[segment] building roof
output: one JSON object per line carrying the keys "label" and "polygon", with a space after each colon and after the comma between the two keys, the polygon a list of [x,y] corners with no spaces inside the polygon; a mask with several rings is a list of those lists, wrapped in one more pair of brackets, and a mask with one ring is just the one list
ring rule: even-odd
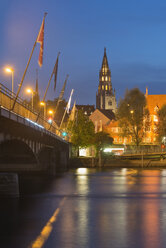
{"label": "building roof", "polygon": [[113,112],[111,111],[113,110],[103,110],[97,109],[91,114],[90,118],[95,125],[95,122],[102,122],[102,125],[107,125],[109,124],[111,120],[115,119],[115,116]]}
{"label": "building roof", "polygon": [[100,109],[98,109],[101,113],[105,115],[108,119],[113,120],[115,120],[115,115],[112,110]]}
{"label": "building roof", "polygon": [[90,116],[95,110],[95,106],[93,105],[76,105],[76,109],[78,110],[82,110],[84,113],[85,114],[88,116]]}
{"label": "building roof", "polygon": [[148,108],[151,115],[156,115],[157,110],[161,108],[162,106],[166,104],[166,95],[146,95],[147,105]]}

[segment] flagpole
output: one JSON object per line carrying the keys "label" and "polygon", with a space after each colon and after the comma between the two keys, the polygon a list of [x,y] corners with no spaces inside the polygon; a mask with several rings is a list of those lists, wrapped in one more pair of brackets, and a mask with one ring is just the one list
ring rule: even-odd
{"label": "flagpole", "polygon": [[[30,63],[31,59],[32,56],[37,42],[37,37],[36,39],[32,49],[28,62],[24,72],[23,76],[19,85],[19,86],[16,96],[14,100],[13,105],[11,109],[12,111],[14,109],[16,102],[17,99],[21,89],[25,76]],[[45,11],[43,21],[44,21],[47,14]]]}
{"label": "flagpole", "polygon": [[[55,114],[57,110],[61,99],[58,99],[58,101],[56,105],[55,112]],[[65,82],[67,82],[68,77],[70,76],[68,75],[67,74]]]}
{"label": "flagpole", "polygon": [[64,114],[61,121],[59,129],[61,129],[61,127],[63,123],[67,110],[67,107],[68,103],[67,103],[64,113]]}
{"label": "flagpole", "polygon": [[[69,76],[68,74],[67,74],[64,84],[59,96],[56,106],[53,116],[53,120],[54,120],[56,113],[56,112],[58,108],[59,104],[63,97],[66,84],[67,80]],[[52,126],[52,124],[51,122],[49,129],[50,130]],[[61,95],[61,99],[60,97]]]}
{"label": "flagpole", "polygon": [[[51,76],[46,89],[43,99],[43,103],[45,100],[48,89],[50,85],[50,83],[52,79],[54,72],[54,68],[51,75]],[[57,60],[59,58],[60,52],[59,52],[57,56]],[[54,67],[55,69],[55,66]]]}
{"label": "flagpole", "polygon": [[64,114],[61,121],[59,129],[61,129],[61,127],[63,123],[67,110],[68,104],[69,106],[69,101],[71,101],[71,98],[74,90],[72,89],[68,102],[65,109]]}
{"label": "flagpole", "polygon": [[[45,99],[50,85],[50,82],[51,82],[54,73],[55,66],[54,67],[51,75],[42,102],[45,102]],[[36,123],[38,120],[40,115],[40,112],[38,114],[36,119]],[[60,54],[60,52],[58,53],[57,58],[57,60]],[[55,65],[56,65],[56,64]]]}

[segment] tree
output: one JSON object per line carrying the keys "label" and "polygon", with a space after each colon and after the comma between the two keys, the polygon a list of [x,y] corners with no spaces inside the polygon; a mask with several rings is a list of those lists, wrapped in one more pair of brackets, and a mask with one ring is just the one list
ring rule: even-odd
{"label": "tree", "polygon": [[71,135],[71,141],[74,146],[78,149],[80,147],[85,148],[83,147],[87,147],[93,144],[94,132],[94,125],[92,121],[87,117],[89,116],[85,116],[82,110],[78,110],[77,114],[76,112],[76,117],[74,121],[69,121],[68,127],[68,131]]}
{"label": "tree", "polygon": [[166,137],[166,105],[164,105],[160,108],[162,109],[159,109],[157,113],[158,117],[158,123],[156,125],[157,130],[156,131],[158,135],[158,138],[160,142],[163,142],[163,138]]}
{"label": "tree", "polygon": [[129,91],[127,89],[124,99],[120,100],[117,112],[117,117],[124,136],[131,136],[134,143],[138,146],[142,140],[143,137],[145,133],[146,129],[149,124],[149,113],[147,109],[145,108],[146,106],[146,99],[143,93],[137,88],[136,88]]}
{"label": "tree", "polygon": [[105,132],[102,131],[100,132],[95,133],[94,138],[94,145],[96,148],[96,150],[97,154],[98,154],[100,150],[106,146],[107,146],[113,143],[113,138],[109,136],[109,134]]}

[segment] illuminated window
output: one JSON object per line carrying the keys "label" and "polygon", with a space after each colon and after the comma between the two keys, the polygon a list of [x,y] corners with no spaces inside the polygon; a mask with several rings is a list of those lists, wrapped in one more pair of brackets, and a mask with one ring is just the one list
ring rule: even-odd
{"label": "illuminated window", "polygon": [[154,115],[154,122],[158,122],[158,119],[156,115]]}
{"label": "illuminated window", "polygon": [[106,84],[106,90],[108,90],[108,86]]}
{"label": "illuminated window", "polygon": [[104,85],[102,85],[102,90],[104,90]]}
{"label": "illuminated window", "polygon": [[105,79],[107,82],[108,79],[106,75]]}
{"label": "illuminated window", "polygon": [[111,90],[111,86],[109,86],[109,90]]}
{"label": "illuminated window", "polygon": [[109,80],[110,82],[110,78],[109,76]]}
{"label": "illuminated window", "polygon": [[102,75],[102,81],[104,81],[104,77]]}

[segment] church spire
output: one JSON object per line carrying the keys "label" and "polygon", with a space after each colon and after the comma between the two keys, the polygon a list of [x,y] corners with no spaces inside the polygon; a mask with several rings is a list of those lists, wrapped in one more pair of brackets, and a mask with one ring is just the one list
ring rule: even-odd
{"label": "church spire", "polygon": [[104,54],[102,62],[102,65],[99,74],[99,80],[98,91],[96,97],[96,108],[100,109],[111,110],[115,112],[116,108],[116,102],[115,91],[113,91],[111,79],[111,71],[109,68],[106,51],[106,48],[104,48]]}
{"label": "church spire", "polygon": [[109,71],[109,67],[106,53],[106,49],[104,46],[104,54],[102,64],[102,66],[101,71],[103,68],[103,72],[105,68],[107,72],[108,69]]}

